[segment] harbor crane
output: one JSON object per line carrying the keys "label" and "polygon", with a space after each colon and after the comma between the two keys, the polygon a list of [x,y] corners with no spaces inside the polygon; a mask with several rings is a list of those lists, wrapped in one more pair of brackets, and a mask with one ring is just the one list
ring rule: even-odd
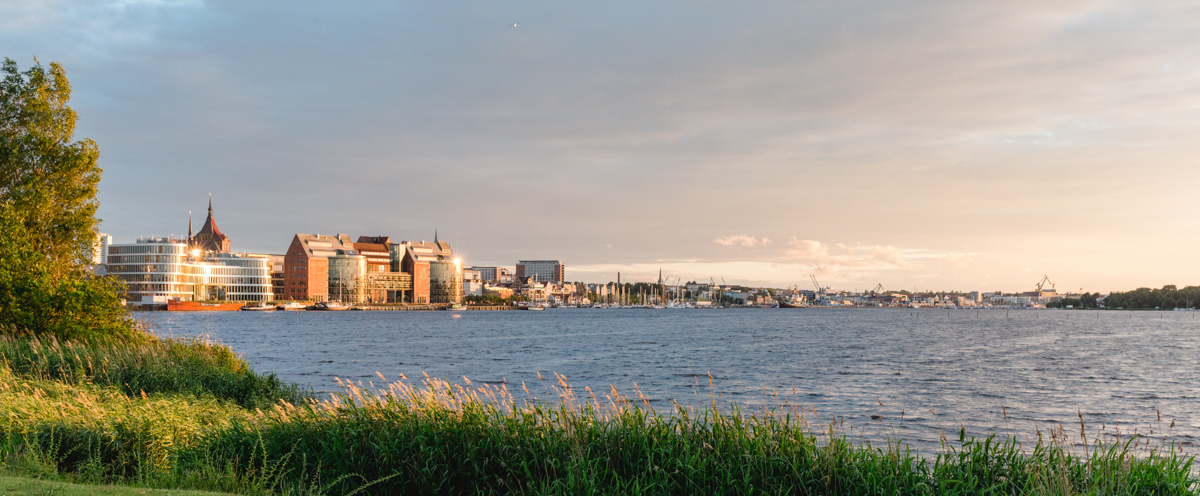
{"label": "harbor crane", "polygon": [[869,291],[873,295],[880,295],[884,293],[884,287],[883,289],[881,282],[874,287],[874,288]]}
{"label": "harbor crane", "polygon": [[1042,280],[1035,285],[1039,293],[1043,292],[1044,285],[1048,283],[1051,287],[1051,291],[1055,289],[1055,283],[1049,280],[1048,275],[1044,275]]}
{"label": "harbor crane", "polygon": [[815,288],[818,293],[822,292],[819,284],[814,274],[810,274],[810,278],[813,283]]}

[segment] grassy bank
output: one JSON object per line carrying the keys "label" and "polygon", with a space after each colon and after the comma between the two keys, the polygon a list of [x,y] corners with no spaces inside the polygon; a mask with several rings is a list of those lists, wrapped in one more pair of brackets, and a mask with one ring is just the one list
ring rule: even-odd
{"label": "grassy bank", "polygon": [[[784,406],[754,414],[724,414],[715,409],[658,413],[615,392],[578,398],[564,380],[553,386],[557,396],[549,402],[500,386],[445,383],[435,379],[346,383],[346,393],[319,402],[250,372],[228,349],[196,341],[161,342],[147,347],[115,348],[6,341],[0,347],[0,459],[10,471],[79,481],[264,494],[760,494],[1196,494],[1198,489],[1189,459],[1167,449],[1135,453],[1128,443],[1072,444],[1061,428],[1022,446],[1016,439],[951,439],[937,457],[924,459],[898,445],[873,446],[846,440],[837,425],[811,425],[800,410]],[[169,370],[174,357],[182,357],[182,372]]]}
{"label": "grassy bank", "polygon": [[95,495],[116,496],[228,496],[228,493],[221,493],[175,489],[140,488],[124,486],[64,483],[59,481],[45,480],[22,476],[0,475],[0,494],[7,496],[91,496]]}

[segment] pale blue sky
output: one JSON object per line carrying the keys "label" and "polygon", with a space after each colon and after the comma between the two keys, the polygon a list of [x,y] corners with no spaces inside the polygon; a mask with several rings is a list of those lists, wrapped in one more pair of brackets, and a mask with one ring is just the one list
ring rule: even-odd
{"label": "pale blue sky", "polygon": [[473,263],[510,265],[520,258],[560,258],[572,279],[607,282],[616,275],[650,278],[661,264],[670,277],[803,286],[810,271],[837,288],[1029,289],[1046,272],[1062,289],[1121,290],[1143,285],[1200,284],[1200,266],[1191,260],[1200,235],[1195,203],[1200,189],[1200,6],[1191,2],[1088,1],[1038,2],[584,2],[543,1],[306,3],[302,2],[0,1],[0,53],[28,68],[33,57],[65,64],[80,117],[78,135],[99,141],[105,175],[101,187],[103,229],[122,243],[142,235],[183,234],[190,209],[200,222],[211,191],[221,227],[237,250],[283,252],[294,232],[385,234],[397,239],[431,239],[435,228]]}

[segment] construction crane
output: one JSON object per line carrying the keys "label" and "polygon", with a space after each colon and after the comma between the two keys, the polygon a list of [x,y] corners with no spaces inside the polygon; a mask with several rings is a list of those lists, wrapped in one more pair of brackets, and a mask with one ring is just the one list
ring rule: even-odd
{"label": "construction crane", "polygon": [[881,283],[879,283],[869,292],[873,294],[874,295],[879,295],[884,293],[884,288],[883,288]]}
{"label": "construction crane", "polygon": [[1044,285],[1048,283],[1051,287],[1051,291],[1055,289],[1055,283],[1054,283],[1048,279],[1048,275],[1044,275],[1043,279],[1038,283],[1036,285],[1038,292],[1042,294]]}

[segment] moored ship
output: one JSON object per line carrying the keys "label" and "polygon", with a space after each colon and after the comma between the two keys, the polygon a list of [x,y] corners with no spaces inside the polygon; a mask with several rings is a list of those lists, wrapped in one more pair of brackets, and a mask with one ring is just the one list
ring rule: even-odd
{"label": "moored ship", "polygon": [[191,301],[185,301],[178,299],[171,299],[167,301],[167,311],[237,311],[243,307],[244,302],[214,302],[210,303]]}

